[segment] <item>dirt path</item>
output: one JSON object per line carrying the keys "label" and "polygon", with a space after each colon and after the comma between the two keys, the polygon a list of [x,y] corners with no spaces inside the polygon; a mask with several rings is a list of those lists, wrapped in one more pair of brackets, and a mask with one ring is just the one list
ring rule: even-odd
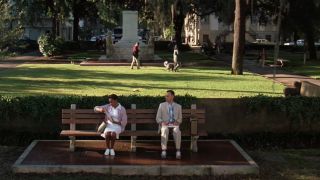
{"label": "dirt path", "polygon": [[15,68],[20,65],[24,63],[4,63],[0,62],[0,71],[3,70]]}

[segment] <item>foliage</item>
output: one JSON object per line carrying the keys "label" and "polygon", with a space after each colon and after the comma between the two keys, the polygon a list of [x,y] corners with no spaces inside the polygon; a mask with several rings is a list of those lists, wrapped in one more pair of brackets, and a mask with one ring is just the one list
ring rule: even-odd
{"label": "foliage", "polygon": [[[76,104],[78,108],[85,108],[90,109],[97,105],[102,105],[107,103],[107,96],[49,96],[44,95],[40,96],[30,96],[20,97],[0,96],[0,117],[1,121],[0,125],[0,129],[15,130],[16,132],[23,131],[37,133],[45,132],[52,133],[58,133],[61,129],[61,109],[69,109],[71,104]],[[136,104],[138,108],[158,108],[159,103],[164,101],[163,96],[138,96],[132,95],[130,96],[119,96],[119,102],[126,108],[130,108],[132,104]],[[190,105],[196,100],[194,96],[184,95],[186,96],[177,96],[175,100],[185,108],[190,108]]]}
{"label": "foliage", "polygon": [[4,48],[7,48],[12,44],[20,37],[21,37],[22,31],[19,21],[16,21],[16,17],[19,17],[19,14],[16,14],[12,13],[12,6],[11,6],[9,1],[3,0],[1,0],[0,3],[0,10],[1,14],[0,19],[0,52],[3,51]]}
{"label": "foliage", "polygon": [[59,37],[55,38],[53,37],[49,34],[42,34],[39,38],[38,40],[39,48],[40,51],[44,56],[49,57],[57,55],[61,53],[62,51],[62,46],[64,42],[62,38]]}
{"label": "foliage", "polygon": [[175,33],[174,26],[172,23],[169,27],[168,26],[164,32],[164,38],[167,40],[171,40],[172,36],[173,38]]}
{"label": "foliage", "polygon": [[271,113],[285,113],[291,121],[292,126],[292,130],[296,130],[294,126],[298,126],[303,125],[309,127],[311,131],[315,128],[314,125],[319,122],[320,112],[320,97],[290,97],[284,98],[278,97],[280,98],[270,97],[261,95],[254,97],[243,97],[242,100],[245,106],[247,106],[250,112],[256,112],[262,109],[267,109]]}

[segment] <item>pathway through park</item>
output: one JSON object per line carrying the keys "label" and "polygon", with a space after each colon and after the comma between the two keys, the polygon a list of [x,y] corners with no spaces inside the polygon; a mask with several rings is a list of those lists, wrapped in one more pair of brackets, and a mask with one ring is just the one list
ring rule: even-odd
{"label": "pathway through park", "polygon": [[[299,75],[282,70],[279,66],[275,71],[276,73],[274,77],[274,68],[272,67],[266,66],[264,67],[258,66],[256,62],[248,60],[244,60],[244,69],[252,73],[254,73],[275,81],[276,82],[280,83],[288,87],[292,87],[294,82],[297,81],[307,81],[316,85],[320,86],[320,80],[312,78],[307,76]],[[212,59],[224,61],[225,65],[230,66],[231,66],[232,61],[232,57],[230,55],[223,54],[212,57]]]}
{"label": "pathway through park", "polygon": [[[265,67],[258,66],[255,62],[249,61],[246,60],[244,64],[244,68],[253,73],[258,74],[262,76],[273,80],[276,82],[278,82],[284,84],[284,85],[289,87],[293,87],[294,82],[297,81],[301,82],[302,81],[306,81],[314,84],[320,86],[320,80],[307,76],[299,75],[282,70],[281,69],[280,67],[276,68],[267,66]],[[275,76],[274,74],[275,71]]]}

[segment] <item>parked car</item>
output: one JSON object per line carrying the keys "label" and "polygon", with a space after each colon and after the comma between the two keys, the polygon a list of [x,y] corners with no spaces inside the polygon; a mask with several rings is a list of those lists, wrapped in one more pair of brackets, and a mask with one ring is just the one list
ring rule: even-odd
{"label": "parked car", "polygon": [[304,39],[298,39],[300,40],[296,40],[298,41],[296,42],[297,46],[304,46]]}
{"label": "parked car", "polygon": [[275,44],[271,42],[266,39],[257,39],[252,43],[259,44]]}
{"label": "parked car", "polygon": [[96,42],[97,38],[98,37],[94,36],[90,38],[91,43],[92,42]]}
{"label": "parked car", "polygon": [[287,42],[283,44],[285,45],[283,46],[294,46],[296,44],[293,42]]}
{"label": "parked car", "polygon": [[122,37],[123,33],[123,31],[122,27],[117,27],[113,29],[113,31],[114,43],[119,41]]}
{"label": "parked car", "polygon": [[216,50],[215,44],[210,43],[212,42],[207,43],[209,42],[203,42],[203,43],[200,50],[201,50],[201,54],[202,53],[209,56],[212,55],[216,54],[215,53],[215,49]]}
{"label": "parked car", "polygon": [[[305,39],[304,41],[304,39],[300,39],[296,41],[296,44],[297,46],[304,46]],[[288,42],[284,43],[284,46],[294,46],[295,44],[294,42]],[[320,41],[314,43],[316,47],[317,46],[320,46]]]}

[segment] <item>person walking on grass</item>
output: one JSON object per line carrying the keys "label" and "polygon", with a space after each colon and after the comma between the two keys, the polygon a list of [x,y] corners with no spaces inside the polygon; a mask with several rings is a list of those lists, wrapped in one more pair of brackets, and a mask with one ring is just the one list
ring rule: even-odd
{"label": "person walking on grass", "polygon": [[175,44],[173,54],[173,59],[174,65],[175,67],[178,63],[179,58],[178,60],[179,53],[178,46],[176,45]]}
{"label": "person walking on grass", "polygon": [[140,70],[140,66],[139,53],[140,49],[139,48],[139,42],[136,42],[134,46],[133,45],[132,54],[133,55],[132,58],[131,68],[132,70],[135,62],[138,70],[139,68]]}
{"label": "person walking on grass", "polygon": [[156,121],[159,125],[159,126],[161,133],[161,147],[162,151],[161,156],[164,160],[166,157],[167,144],[169,137],[169,130],[172,129],[173,133],[173,137],[175,142],[176,150],[176,159],[181,159],[181,154],[180,150],[181,144],[181,132],[179,128],[179,127],[182,122],[182,110],[181,105],[178,104],[174,102],[174,100],[175,94],[173,90],[168,90],[166,93],[165,98],[166,102],[161,103],[159,106],[156,117]]}
{"label": "person walking on grass", "polygon": [[106,146],[107,148],[104,154],[108,157],[108,155],[115,156],[114,146],[116,138],[117,140],[118,138],[120,133],[122,133],[125,129],[125,127],[127,123],[127,117],[126,110],[118,101],[118,96],[114,94],[111,94],[108,98],[109,104],[104,105],[100,106],[96,106],[94,109],[95,112],[104,113],[105,115],[105,119],[103,123],[100,126],[98,131],[102,132],[101,136],[105,138],[106,142]]}

